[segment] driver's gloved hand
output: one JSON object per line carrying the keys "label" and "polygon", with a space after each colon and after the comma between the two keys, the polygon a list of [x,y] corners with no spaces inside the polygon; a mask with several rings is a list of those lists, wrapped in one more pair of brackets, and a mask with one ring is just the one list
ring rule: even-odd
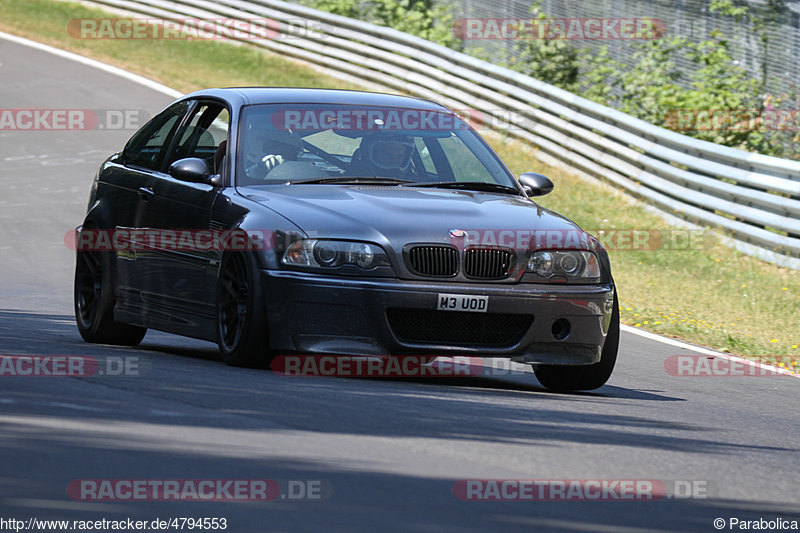
{"label": "driver's gloved hand", "polygon": [[256,179],[264,179],[269,172],[274,168],[285,161],[283,156],[275,154],[276,155],[268,155],[263,157],[260,161],[246,169],[246,172],[249,177]]}
{"label": "driver's gloved hand", "polygon": [[280,164],[284,162],[284,157],[280,155],[268,155],[262,158],[262,163],[265,165],[267,173]]}

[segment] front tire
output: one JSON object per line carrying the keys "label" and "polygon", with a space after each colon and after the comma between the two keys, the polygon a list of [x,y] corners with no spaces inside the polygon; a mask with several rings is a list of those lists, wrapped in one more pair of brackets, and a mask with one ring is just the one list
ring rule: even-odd
{"label": "front tire", "polygon": [[74,286],[74,306],[77,326],[81,336],[86,342],[93,343],[132,346],[138,345],[146,334],[147,328],[117,322],[113,315],[115,300],[110,257],[108,252],[88,251],[77,251]]}
{"label": "front tire", "polygon": [[236,252],[223,257],[217,284],[216,304],[218,345],[224,361],[229,365],[253,367],[268,367],[271,360],[266,312],[254,257]]}
{"label": "front tire", "polygon": [[617,296],[615,291],[611,321],[601,355],[601,360],[594,364],[583,366],[549,365],[540,365],[534,372],[540,383],[549,390],[560,392],[598,389],[605,384],[611,376],[616,362],[619,342],[620,328],[619,308]]}

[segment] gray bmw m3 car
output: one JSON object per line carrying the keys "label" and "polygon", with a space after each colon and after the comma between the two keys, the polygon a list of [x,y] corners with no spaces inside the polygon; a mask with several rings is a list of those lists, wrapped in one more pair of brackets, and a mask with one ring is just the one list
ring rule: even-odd
{"label": "gray bmw m3 car", "polygon": [[274,356],[289,353],[380,357],[464,355],[507,358],[532,365],[539,381],[551,390],[586,390],[601,387],[613,372],[619,339],[618,301],[607,254],[599,242],[568,219],[537,204],[533,198],[550,193],[554,184],[541,174],[525,173],[517,178],[473,128],[450,109],[425,99],[367,92],[287,88],[229,88],[198,91],[178,99],[133,135],[125,147],[102,164],[92,184],[87,213],[76,234],[75,309],[78,331],[87,342],[136,346],[149,328],[216,342],[227,364],[267,367]]}

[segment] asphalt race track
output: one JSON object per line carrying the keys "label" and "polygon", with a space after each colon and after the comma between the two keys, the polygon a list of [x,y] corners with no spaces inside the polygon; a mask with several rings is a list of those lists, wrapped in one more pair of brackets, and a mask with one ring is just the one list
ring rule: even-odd
{"label": "asphalt race track", "polygon": [[[800,519],[800,428],[796,410],[800,402],[800,381],[793,377],[675,377],[663,369],[666,357],[695,352],[623,332],[618,367],[609,384],[593,393],[565,395],[545,392],[530,371],[503,376],[401,380],[282,377],[271,372],[227,367],[218,360],[215,345],[150,331],[136,350],[86,344],[80,339],[72,314],[73,253],[64,244],[65,234],[81,222],[93,175],[103,158],[123,147],[133,129],[80,131],[0,131],[0,355],[79,355],[136,362],[140,375],[76,377],[0,377],[0,519],[140,520],[225,517],[232,532],[286,531],[365,532],[715,531],[714,518],[752,520]],[[42,51],[0,39],[0,108],[27,108],[160,111],[172,98],[126,79]],[[303,501],[86,501],[66,492],[72,480],[248,480],[313,481],[322,498]],[[694,486],[693,497],[634,501],[462,501],[453,494],[456,481],[489,479],[584,480],[655,480],[668,488]]]}

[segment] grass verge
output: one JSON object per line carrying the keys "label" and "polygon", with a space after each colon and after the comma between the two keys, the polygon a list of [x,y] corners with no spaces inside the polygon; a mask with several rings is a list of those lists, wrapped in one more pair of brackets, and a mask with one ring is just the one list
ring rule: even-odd
{"label": "grass verge", "polygon": [[[618,250],[610,252],[616,281],[619,289],[622,321],[640,328],[768,362],[797,367],[800,356],[800,273],[756,260],[725,246],[712,242],[706,247],[674,249],[664,247],[653,250]],[[141,40],[78,40],[67,34],[67,25],[71,19],[103,17],[103,13],[79,4],[50,0],[0,0],[0,30],[25,37],[103,61],[145,76],[184,92],[206,87],[248,85],[359,88],[263,50],[216,41]],[[489,140],[515,173],[534,170],[549,175],[556,185],[555,191],[541,200],[541,204],[567,215],[587,229],[625,229],[673,231],[662,219],[639,206],[564,171],[544,165],[536,158],[534,148],[498,135],[488,135]]]}

